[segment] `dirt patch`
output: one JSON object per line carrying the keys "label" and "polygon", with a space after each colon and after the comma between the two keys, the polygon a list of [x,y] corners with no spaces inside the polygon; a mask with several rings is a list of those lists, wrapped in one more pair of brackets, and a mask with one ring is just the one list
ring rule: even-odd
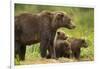
{"label": "dirt patch", "polygon": [[[74,62],[80,62],[78,60],[65,58],[60,58],[56,60],[57,59],[50,59],[41,58],[37,59],[26,59],[25,61],[21,61],[20,64],[23,65],[36,64],[43,64],[56,63],[61,63]],[[80,60],[83,61],[90,61],[88,60],[82,59],[84,60]]]}

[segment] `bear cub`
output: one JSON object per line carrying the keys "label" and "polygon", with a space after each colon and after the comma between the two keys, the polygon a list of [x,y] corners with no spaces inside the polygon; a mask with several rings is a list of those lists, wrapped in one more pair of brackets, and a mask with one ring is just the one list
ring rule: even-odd
{"label": "bear cub", "polygon": [[[82,47],[87,48],[88,46],[88,44],[85,39],[78,38],[68,37],[67,34],[66,36],[64,32],[60,31],[58,33],[57,31],[54,41],[55,53],[57,58],[61,57],[74,58],[78,60],[80,59],[81,48],[84,48]],[[48,54],[47,58],[51,58],[50,54]]]}
{"label": "bear cub", "polygon": [[69,43],[67,41],[68,36],[67,35],[66,36],[64,32],[60,31],[59,32],[58,31],[54,41],[54,44],[56,56],[57,58],[62,57],[68,57],[69,59],[71,52],[70,51],[71,49]]}
{"label": "bear cub", "polygon": [[87,48],[88,46],[88,44],[85,39],[77,38],[69,38],[72,40],[68,43],[70,43],[70,45],[72,53],[72,58],[74,58],[79,60],[80,58],[81,48]]}
{"label": "bear cub", "polygon": [[[54,41],[55,52],[56,58],[63,57],[70,57],[70,47],[68,42],[66,41],[68,37],[69,36],[65,35],[65,33],[61,31],[58,31],[56,34]],[[47,58],[51,58],[50,54],[48,54]]]}

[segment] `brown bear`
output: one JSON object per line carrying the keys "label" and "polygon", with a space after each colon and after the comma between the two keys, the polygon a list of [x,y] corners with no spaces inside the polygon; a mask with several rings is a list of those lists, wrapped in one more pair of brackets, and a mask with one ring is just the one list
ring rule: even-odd
{"label": "brown bear", "polygon": [[[55,37],[54,41],[55,53],[57,58],[62,57],[66,57],[70,58],[71,50],[71,49],[68,42],[66,41],[68,37],[69,36],[65,35],[65,33],[61,31],[58,31]],[[47,58],[51,58],[50,54],[48,54]]]}
{"label": "brown bear", "polygon": [[72,53],[72,58],[75,58],[79,60],[80,58],[81,49],[82,47],[87,48],[88,46],[88,44],[85,39],[74,38],[70,38],[70,45]]}
{"label": "brown bear", "polygon": [[43,11],[41,12],[36,14],[24,13],[17,16],[15,16],[15,48],[18,48],[16,49],[15,50],[15,57],[17,53],[19,56],[20,60],[24,60],[25,58],[26,45],[34,44],[35,43],[40,42],[40,51],[41,55],[43,58],[47,56],[47,50],[48,50],[52,58],[56,58],[54,53],[54,49],[53,42],[56,32],[57,29],[61,27],[64,27],[70,29],[74,29],[75,27],[75,26],[72,22],[71,18],[66,14],[63,12],[53,12]]}

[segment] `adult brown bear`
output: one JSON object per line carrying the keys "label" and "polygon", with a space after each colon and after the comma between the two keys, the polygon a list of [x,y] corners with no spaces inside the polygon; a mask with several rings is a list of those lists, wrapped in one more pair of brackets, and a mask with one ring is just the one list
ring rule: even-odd
{"label": "adult brown bear", "polygon": [[44,11],[33,15],[28,13],[24,13],[19,15],[20,16],[15,16],[15,58],[17,53],[18,54],[20,59],[20,60],[24,60],[25,58],[26,45],[34,44],[35,43],[40,42],[40,49],[41,55],[42,57],[46,57],[47,55],[47,49],[51,55],[52,58],[55,58],[54,51],[53,42],[55,35],[57,29],[61,27],[65,27],[69,29],[74,29],[75,27],[75,26],[72,22],[70,17],[66,14],[63,12],[52,12]]}

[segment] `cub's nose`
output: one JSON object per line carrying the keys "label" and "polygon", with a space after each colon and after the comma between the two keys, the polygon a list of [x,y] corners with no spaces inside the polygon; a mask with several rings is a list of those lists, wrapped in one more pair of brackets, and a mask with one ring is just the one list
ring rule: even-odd
{"label": "cub's nose", "polygon": [[64,39],[66,40],[68,38],[67,35]]}

